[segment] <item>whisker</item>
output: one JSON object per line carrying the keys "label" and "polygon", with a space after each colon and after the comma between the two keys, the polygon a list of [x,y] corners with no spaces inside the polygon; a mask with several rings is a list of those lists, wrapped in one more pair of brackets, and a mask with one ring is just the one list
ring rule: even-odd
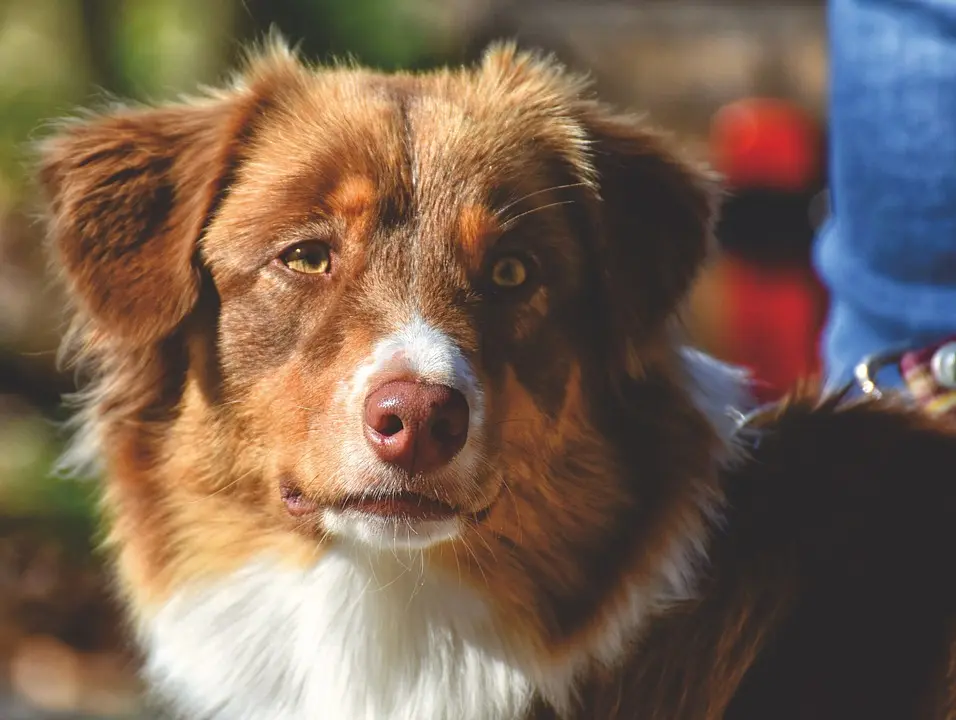
{"label": "whisker", "polygon": [[[383,585],[380,584],[376,591],[377,592],[381,592],[398,582],[409,572],[409,568],[399,563],[403,569],[401,573],[387,583]],[[374,576],[374,569],[373,574]]]}
{"label": "whisker", "polygon": [[210,493],[204,495],[200,495],[190,500],[187,504],[196,504],[203,501],[211,499],[227,491],[235,486],[248,477],[255,473],[255,469],[251,469],[241,474],[226,484]]}
{"label": "whisker", "polygon": [[566,184],[553,186],[528,193],[510,202],[503,207],[494,212],[494,216],[498,218],[513,207],[530,198],[542,194],[558,190],[583,187],[587,184],[583,182],[577,182]]}
{"label": "whisker", "polygon": [[425,567],[425,553],[422,551],[418,553],[421,561],[420,572],[419,577],[410,595],[406,609],[411,606],[411,604],[424,585]]}
{"label": "whisker", "polygon": [[374,576],[369,577],[359,594],[351,604],[349,609],[353,609],[358,606],[361,601],[371,585],[373,581]]}
{"label": "whisker", "polygon": [[323,412],[323,409],[310,407],[310,406],[297,405],[295,406],[297,409],[304,410],[310,412]]}
{"label": "whisker", "polygon": [[539,421],[535,418],[505,418],[490,425],[490,427],[498,427],[510,423],[534,423]]}
{"label": "whisker", "polygon": [[239,404],[246,401],[242,399],[233,399],[235,400],[220,401],[215,404],[215,407],[222,407]]}
{"label": "whisker", "polygon": [[492,560],[497,563],[497,558],[492,548],[488,542],[485,538],[482,533],[475,533],[475,537],[477,537],[483,544],[488,551],[491,556]]}
{"label": "whisker", "polygon": [[506,478],[502,477],[502,483],[504,488],[508,493],[510,495],[515,512],[515,519],[518,531],[518,542],[521,542],[523,535],[523,527],[520,514],[519,507],[516,496]]}
{"label": "whisker", "polygon": [[571,200],[566,200],[564,201],[558,201],[550,203],[530,209],[508,219],[502,223],[502,230],[507,230],[518,220],[529,215],[549,209],[558,206],[574,204],[575,201]]}
{"label": "whisker", "polygon": [[456,566],[458,577],[459,588],[463,587],[462,586],[462,579],[461,566],[457,550],[454,544],[451,547],[451,551],[456,562]]}
{"label": "whisker", "polygon": [[486,587],[490,587],[487,577],[481,565],[481,563],[477,555],[471,547],[466,538],[462,537],[461,540],[462,544],[473,559],[476,567],[482,575]]}

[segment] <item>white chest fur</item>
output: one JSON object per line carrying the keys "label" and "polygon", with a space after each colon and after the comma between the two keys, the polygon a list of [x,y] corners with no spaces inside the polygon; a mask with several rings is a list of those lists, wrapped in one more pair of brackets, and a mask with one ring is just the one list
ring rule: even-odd
{"label": "white chest fur", "polygon": [[175,596],[142,627],[148,655],[147,678],[188,717],[215,720],[509,720],[521,717],[532,696],[532,683],[516,664],[514,654],[478,596],[454,579],[423,572],[420,556],[382,554],[373,559],[336,547],[311,569],[298,570],[260,561],[213,585]]}

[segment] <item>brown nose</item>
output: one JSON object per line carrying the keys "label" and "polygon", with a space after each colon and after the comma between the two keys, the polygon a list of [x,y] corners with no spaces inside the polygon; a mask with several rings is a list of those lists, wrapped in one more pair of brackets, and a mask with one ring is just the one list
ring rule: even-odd
{"label": "brown nose", "polygon": [[365,434],[372,447],[382,460],[401,468],[410,474],[425,473],[435,470],[447,463],[461,450],[467,438],[469,419],[469,407],[463,394],[449,386],[403,381],[394,381],[383,384],[368,396],[365,407]]}

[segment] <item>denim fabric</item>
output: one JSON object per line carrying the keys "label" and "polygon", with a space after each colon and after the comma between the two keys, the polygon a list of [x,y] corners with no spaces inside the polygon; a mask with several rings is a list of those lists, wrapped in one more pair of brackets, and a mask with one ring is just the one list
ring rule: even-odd
{"label": "denim fabric", "polygon": [[865,355],[907,342],[926,344],[941,335],[956,332],[956,0],[831,0],[829,7],[831,62],[830,111],[830,218],[821,231],[815,250],[815,264],[830,292],[833,304],[822,341],[827,374],[834,382],[849,378],[854,365]]}

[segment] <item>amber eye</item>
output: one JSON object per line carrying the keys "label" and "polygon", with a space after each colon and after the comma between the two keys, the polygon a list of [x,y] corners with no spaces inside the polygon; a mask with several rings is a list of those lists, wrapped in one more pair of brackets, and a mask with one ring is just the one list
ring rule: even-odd
{"label": "amber eye", "polygon": [[323,242],[314,241],[297,245],[285,252],[279,258],[281,262],[293,271],[305,274],[328,274],[331,270],[331,255],[329,245]]}
{"label": "amber eye", "polygon": [[523,260],[514,256],[505,256],[496,260],[492,268],[491,277],[495,285],[504,288],[515,288],[521,286],[526,282],[528,275],[528,270],[527,266]]}

